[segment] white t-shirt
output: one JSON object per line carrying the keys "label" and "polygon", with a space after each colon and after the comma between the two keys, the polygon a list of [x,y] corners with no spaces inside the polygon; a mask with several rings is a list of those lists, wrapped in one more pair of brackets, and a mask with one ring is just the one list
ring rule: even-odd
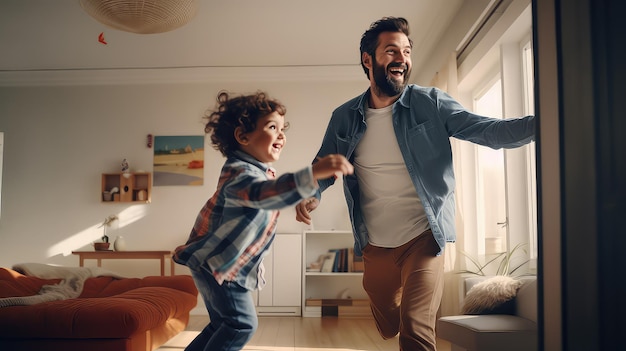
{"label": "white t-shirt", "polygon": [[365,117],[367,128],[365,133],[355,151],[354,165],[360,189],[361,205],[365,223],[369,233],[369,240],[370,244],[381,247],[397,247],[406,243],[419,235],[430,227],[422,204],[416,192],[409,175],[396,139],[392,123],[392,111],[393,105],[379,109],[367,109]]}

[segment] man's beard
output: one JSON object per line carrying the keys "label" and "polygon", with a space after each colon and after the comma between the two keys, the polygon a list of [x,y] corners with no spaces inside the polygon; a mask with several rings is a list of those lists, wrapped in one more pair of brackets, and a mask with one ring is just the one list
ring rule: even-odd
{"label": "man's beard", "polygon": [[387,69],[380,65],[378,65],[374,59],[372,68],[374,81],[378,89],[378,93],[381,93],[389,97],[397,96],[402,93],[407,84],[411,72],[405,64],[394,63],[390,64],[387,68],[396,67],[400,67],[404,66],[405,69],[404,78],[402,81],[395,80],[393,77],[387,74]]}

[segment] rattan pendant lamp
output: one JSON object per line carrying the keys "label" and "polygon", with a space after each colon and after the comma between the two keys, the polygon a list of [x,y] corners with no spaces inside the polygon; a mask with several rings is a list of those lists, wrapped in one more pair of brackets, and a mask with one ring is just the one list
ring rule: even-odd
{"label": "rattan pendant lamp", "polygon": [[90,15],[98,21],[110,27],[124,31],[141,34],[150,34],[167,32],[178,28],[188,23],[196,14],[198,5],[196,0],[80,0],[81,7]]}

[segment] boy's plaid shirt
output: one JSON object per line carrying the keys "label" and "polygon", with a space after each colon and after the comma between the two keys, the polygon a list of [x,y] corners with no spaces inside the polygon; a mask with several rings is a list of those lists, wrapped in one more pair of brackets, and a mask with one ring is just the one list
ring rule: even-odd
{"label": "boy's plaid shirt", "polygon": [[273,180],[268,175],[269,166],[238,150],[227,159],[222,169],[216,192],[207,202],[200,211],[187,242],[175,249],[174,260],[195,270],[199,269],[202,265],[207,266],[220,284],[224,281],[233,281],[244,287],[252,290],[263,286],[264,282],[262,275],[262,259],[273,240],[280,208],[297,204],[301,200],[314,194],[317,187],[312,175],[312,170],[310,166],[294,173],[289,173]]}

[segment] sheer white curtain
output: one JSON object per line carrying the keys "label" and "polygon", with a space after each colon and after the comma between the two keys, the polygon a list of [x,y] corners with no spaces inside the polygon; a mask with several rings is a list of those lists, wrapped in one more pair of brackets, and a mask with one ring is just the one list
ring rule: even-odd
{"label": "sheer white curtain", "polygon": [[[462,295],[461,277],[457,272],[463,268],[464,260],[457,258],[457,248],[463,248],[465,235],[464,226],[464,217],[462,209],[463,197],[463,160],[461,157],[462,144],[459,140],[452,138],[450,140],[452,148],[456,185],[455,195],[456,199],[456,223],[457,239],[456,243],[448,243],[445,249],[444,254],[445,263],[444,268],[445,272],[444,274],[445,284],[441,307],[439,312],[441,316],[452,315],[460,314],[460,302]],[[457,72],[456,53],[452,51],[447,61],[441,68],[433,80],[431,84],[445,91],[453,97],[458,99],[458,92],[457,87],[458,83]]]}
{"label": "sheer white curtain", "polygon": [[2,186],[2,182],[3,154],[4,134],[4,132],[0,132],[0,218],[1,216],[1,212]]}

